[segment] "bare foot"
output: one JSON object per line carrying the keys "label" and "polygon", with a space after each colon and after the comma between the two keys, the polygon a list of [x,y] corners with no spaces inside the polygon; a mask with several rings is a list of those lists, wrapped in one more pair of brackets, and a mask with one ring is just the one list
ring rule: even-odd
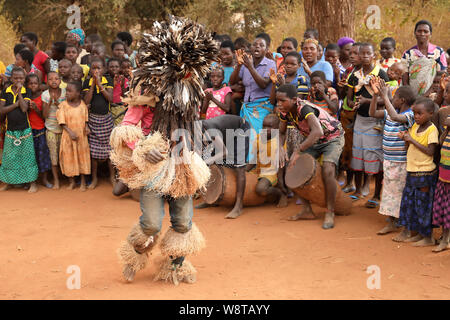
{"label": "bare foot", "polygon": [[282,194],[277,205],[277,208],[283,208],[288,206],[288,200],[286,195],[284,194]]}
{"label": "bare foot", "polygon": [[364,197],[368,196],[370,193],[370,186],[368,183],[367,186],[363,186],[362,188],[362,192],[361,196]]}
{"label": "bare foot", "polygon": [[73,190],[75,186],[75,184],[76,183],[72,182],[68,185],[67,190]]}
{"label": "bare foot", "polygon": [[410,237],[411,237],[411,232],[409,230],[403,229],[403,231],[395,237],[391,239],[394,241],[397,242],[403,242]]}
{"label": "bare foot", "polygon": [[11,188],[11,185],[7,184],[4,184],[0,189],[0,191],[5,191]]}
{"label": "bare foot", "polygon": [[204,202],[202,203],[201,203],[195,206],[194,208],[197,209],[201,209],[208,208],[212,206],[214,206],[205,202]]}
{"label": "bare foot", "polygon": [[389,233],[394,232],[398,230],[398,227],[394,224],[391,222],[389,222],[384,228],[377,232],[378,235],[384,235]]}
{"label": "bare foot", "polygon": [[94,178],[91,183],[88,187],[88,189],[95,189],[98,183],[98,179],[96,178]]}
{"label": "bare foot", "polygon": [[416,235],[406,239],[405,242],[416,242],[422,240],[424,237],[422,235],[418,234]]}
{"label": "bare foot", "polygon": [[447,241],[441,240],[439,245],[434,249],[431,251],[436,252],[440,252],[445,250],[449,248],[449,243]]}
{"label": "bare foot", "polygon": [[336,215],[332,212],[328,212],[325,214],[324,221],[322,228],[325,229],[330,229],[334,227],[334,217]]}
{"label": "bare foot", "polygon": [[55,190],[59,190],[60,188],[60,186],[59,181],[55,181],[52,189]]}
{"label": "bare foot", "polygon": [[289,221],[306,220],[313,220],[317,218],[313,212],[311,211],[313,210],[308,209],[305,207],[304,207],[301,212],[295,215],[288,218]]}
{"label": "bare foot", "polygon": [[88,190],[87,189],[85,184],[81,184],[80,187],[80,191],[84,192],[84,191]]}
{"label": "bare foot", "polygon": [[434,246],[436,244],[434,238],[430,237],[424,237],[419,241],[418,241],[411,245],[417,247]]}
{"label": "bare foot", "polygon": [[235,206],[231,212],[227,214],[225,218],[228,219],[235,219],[241,215],[242,213],[242,208],[236,207]]}
{"label": "bare foot", "polygon": [[30,184],[30,189],[29,187],[28,193],[36,193],[38,190],[38,188],[35,182],[34,182]]}
{"label": "bare foot", "polygon": [[128,282],[132,282],[134,279],[136,273],[132,267],[130,265],[126,265],[123,270],[123,274],[126,281]]}

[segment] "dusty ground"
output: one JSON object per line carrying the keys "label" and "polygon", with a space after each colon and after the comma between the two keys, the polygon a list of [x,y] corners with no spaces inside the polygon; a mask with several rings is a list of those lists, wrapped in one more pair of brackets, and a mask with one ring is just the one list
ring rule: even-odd
{"label": "dusty ground", "polygon": [[[191,260],[199,272],[197,283],[192,285],[182,284],[178,287],[165,283],[151,281],[156,271],[154,264],[140,273],[132,284],[124,284],[116,255],[117,248],[139,216],[139,205],[128,196],[118,199],[111,196],[111,187],[103,181],[96,190],[85,192],[63,190],[59,191],[45,190],[41,187],[37,194],[29,194],[22,190],[11,190],[0,194],[0,299],[399,299],[448,299],[450,295],[450,251],[434,255],[429,248],[415,248],[408,244],[393,243],[390,235],[381,237],[374,234],[384,225],[384,218],[372,210],[362,208],[363,203],[357,204],[351,216],[337,218],[336,227],[328,231],[321,230],[321,220],[290,222],[285,219],[299,210],[291,198],[289,208],[278,209],[271,205],[246,209],[242,217],[232,221],[224,219],[227,208],[195,210],[194,219],[207,240],[207,248]],[[69,275],[65,272],[71,264],[81,268],[81,290],[68,290],[65,284]],[[369,276],[365,270],[372,265],[380,266],[381,273],[381,290],[368,290],[366,283]],[[169,220],[166,216],[162,230],[167,230]],[[160,256],[156,250],[151,259]]]}

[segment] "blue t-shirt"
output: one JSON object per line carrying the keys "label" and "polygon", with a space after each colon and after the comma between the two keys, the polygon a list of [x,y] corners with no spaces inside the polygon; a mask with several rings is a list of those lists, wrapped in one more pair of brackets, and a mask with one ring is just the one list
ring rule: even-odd
{"label": "blue t-shirt", "polygon": [[230,77],[234,70],[234,67],[223,67],[224,71],[224,79],[222,83],[228,86],[229,85]]}
{"label": "blue t-shirt", "polygon": [[390,118],[386,110],[384,111],[385,117],[385,122],[383,136],[383,145],[384,159],[395,162],[407,162],[407,150],[406,146],[405,141],[398,137],[398,133],[402,131],[406,131],[411,128],[414,123],[414,115],[413,110],[409,109],[402,113],[400,113],[407,117],[407,123],[402,123],[394,121]]}
{"label": "blue t-shirt", "polygon": [[[331,82],[333,82],[334,78],[333,68],[332,67],[330,63],[326,61],[319,60],[316,63],[311,69],[311,72],[317,71],[321,71],[325,73],[326,79]],[[304,69],[303,64],[302,65],[299,70],[299,75],[304,76],[305,76],[309,84],[310,82],[310,78],[309,76]]]}

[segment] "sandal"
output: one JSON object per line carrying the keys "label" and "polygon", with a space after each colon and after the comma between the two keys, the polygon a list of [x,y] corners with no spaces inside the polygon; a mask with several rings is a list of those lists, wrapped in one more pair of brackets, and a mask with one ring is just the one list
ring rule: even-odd
{"label": "sandal", "polygon": [[365,207],[368,208],[377,208],[379,205],[379,201],[372,199],[370,199],[366,202]]}
{"label": "sandal", "polygon": [[356,191],[356,187],[352,186],[347,186],[341,190],[345,193],[348,193]]}
{"label": "sandal", "polygon": [[357,201],[361,199],[363,197],[360,196],[352,195],[348,196],[353,200],[351,201]]}

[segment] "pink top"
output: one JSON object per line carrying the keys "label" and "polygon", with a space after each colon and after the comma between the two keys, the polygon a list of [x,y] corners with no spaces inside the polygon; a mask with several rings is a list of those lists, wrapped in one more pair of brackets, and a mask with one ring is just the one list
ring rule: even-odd
{"label": "pink top", "polygon": [[[142,106],[129,106],[127,111],[120,125],[130,125],[137,126],[140,121],[140,126],[144,134],[144,135],[148,135],[150,132],[154,114],[154,107]],[[134,150],[136,141],[128,144],[129,148]]]}
{"label": "pink top", "polygon": [[[232,91],[230,87],[227,86],[215,91],[211,88],[206,89],[205,92],[212,92],[215,99],[216,99],[222,103],[226,102],[225,101],[225,98],[227,94],[232,93]],[[209,119],[225,114],[226,112],[215,104],[213,101],[210,101],[208,108],[206,112],[206,119]]]}
{"label": "pink top", "polygon": [[42,75],[44,81],[46,81],[47,74],[44,67],[46,61],[49,57],[46,53],[40,50],[39,50],[37,54],[34,57],[33,64],[37,69],[41,71]]}
{"label": "pink top", "polygon": [[[121,103],[122,101],[122,96],[123,94],[122,89],[120,83],[116,83],[113,89],[113,103]],[[123,86],[125,90],[128,88],[129,84],[128,84],[129,82],[127,78],[124,78],[124,84]]]}

